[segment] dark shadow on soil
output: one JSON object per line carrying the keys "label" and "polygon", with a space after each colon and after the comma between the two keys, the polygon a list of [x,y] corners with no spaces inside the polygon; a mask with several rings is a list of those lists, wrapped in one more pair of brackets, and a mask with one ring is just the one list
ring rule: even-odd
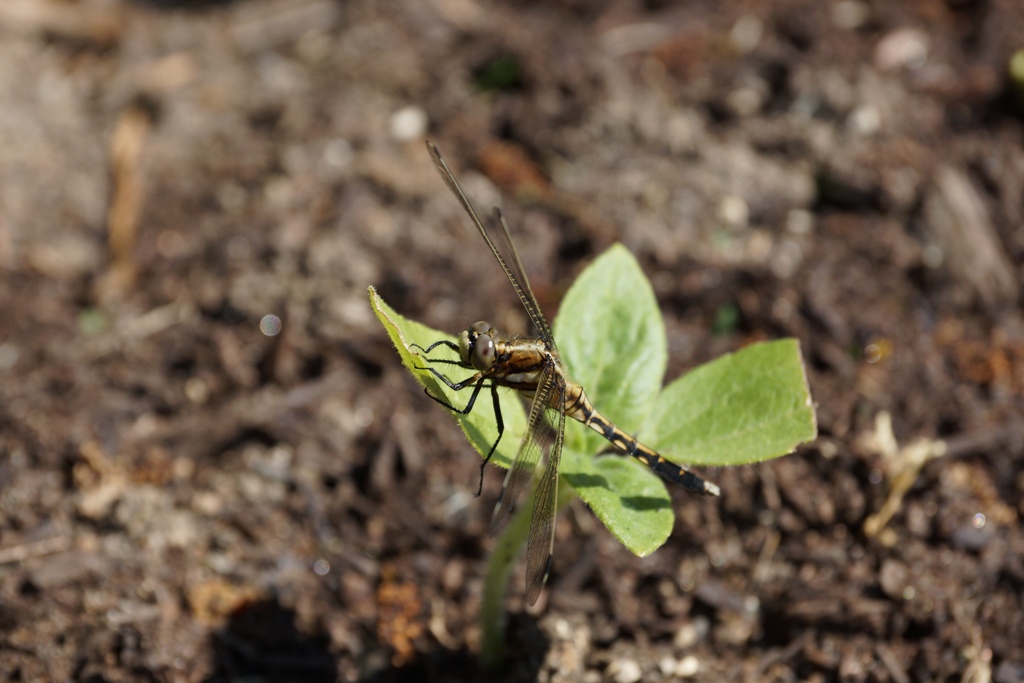
{"label": "dark shadow on soil", "polygon": [[492,669],[483,668],[476,653],[470,652],[464,648],[456,651],[439,649],[420,655],[410,662],[400,665],[390,665],[359,678],[366,683],[418,683],[426,681],[441,683],[473,683],[479,681],[492,681],[496,683],[524,683],[537,680],[543,662],[551,645],[533,617],[520,614],[510,616],[507,639],[507,651],[504,660]]}
{"label": "dark shadow on soil", "polygon": [[[246,605],[234,613],[226,627],[213,635],[211,645],[214,652],[213,672],[204,683],[216,683],[253,678],[269,683],[296,681],[315,683],[337,681],[338,657],[329,651],[329,636],[325,633],[305,634],[296,626],[296,613],[274,600],[260,600]],[[364,653],[359,680],[369,683],[410,683],[424,681],[447,683],[467,683],[483,680],[516,683],[536,680],[550,645],[534,618],[527,615],[510,615],[506,658],[492,670],[483,669],[477,654],[466,649],[454,650],[438,648],[426,653],[418,653],[412,660],[399,663],[390,660],[392,650],[381,644],[367,649]]]}
{"label": "dark shadow on soil", "polygon": [[261,600],[247,604],[233,613],[226,627],[213,635],[212,648],[214,652],[213,674],[205,680],[209,683],[242,679],[251,676],[267,682],[300,680],[314,683],[335,681],[337,667],[334,656],[328,651],[329,639],[326,633],[304,634],[298,630],[294,612],[281,606],[276,600]]}

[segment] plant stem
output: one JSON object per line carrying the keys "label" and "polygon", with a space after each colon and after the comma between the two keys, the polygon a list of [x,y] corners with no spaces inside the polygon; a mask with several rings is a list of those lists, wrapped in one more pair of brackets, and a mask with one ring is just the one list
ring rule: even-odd
{"label": "plant stem", "polygon": [[[487,565],[480,616],[481,635],[481,663],[486,670],[500,664],[504,656],[507,615],[504,608],[504,599],[512,566],[526,543],[532,517],[533,495],[523,502],[499,537]],[[575,490],[561,478],[556,506],[559,512],[575,497]]]}

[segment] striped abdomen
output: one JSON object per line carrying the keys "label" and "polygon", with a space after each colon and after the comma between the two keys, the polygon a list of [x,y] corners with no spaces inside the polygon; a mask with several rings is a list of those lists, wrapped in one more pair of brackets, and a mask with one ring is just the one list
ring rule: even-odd
{"label": "striped abdomen", "polygon": [[590,402],[581,386],[570,382],[566,385],[564,407],[566,415],[575,419],[595,430],[622,452],[636,458],[654,472],[664,479],[681,486],[689,492],[718,496],[721,492],[718,486],[705,480],[674,463],[667,460],[617,427],[597,411]]}

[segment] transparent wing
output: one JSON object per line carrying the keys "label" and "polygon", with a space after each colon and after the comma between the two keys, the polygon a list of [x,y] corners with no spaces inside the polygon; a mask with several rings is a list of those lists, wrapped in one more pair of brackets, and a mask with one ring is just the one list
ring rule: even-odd
{"label": "transparent wing", "polygon": [[[555,428],[547,414],[555,412],[548,409],[555,386],[556,373],[550,367],[541,375],[532,403],[528,419],[526,435],[505,478],[501,492],[492,517],[491,530],[492,535],[503,526],[514,510],[520,494],[530,483],[537,464],[545,450],[558,440]],[[531,525],[531,537],[534,530]]]}
{"label": "transparent wing", "polygon": [[511,240],[506,221],[498,208],[494,208],[495,220],[485,226],[435,146],[427,140],[426,145],[440,174],[463,207],[482,236],[508,278],[524,306],[537,331],[554,349],[554,340],[549,326],[532,291],[516,250]]}
{"label": "transparent wing", "polygon": [[[527,569],[526,584],[528,605],[534,605],[548,577],[553,549],[560,461],[566,417],[564,411],[548,411],[548,415],[557,414],[558,421],[554,433],[554,440],[548,455],[548,462],[535,491],[531,525],[527,543]],[[559,383],[556,378],[554,391],[559,391],[558,387]]]}
{"label": "transparent wing", "polygon": [[[532,290],[510,235],[507,223],[500,208],[494,207],[494,221],[486,227],[487,232],[485,236],[492,251],[497,257],[538,331],[551,347],[555,347],[553,336],[547,321]],[[509,255],[510,259],[501,258],[501,254]]]}

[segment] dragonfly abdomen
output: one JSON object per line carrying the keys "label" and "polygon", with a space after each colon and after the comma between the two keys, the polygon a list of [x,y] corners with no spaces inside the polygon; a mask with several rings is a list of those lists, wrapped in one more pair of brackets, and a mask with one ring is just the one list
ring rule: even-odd
{"label": "dragonfly abdomen", "polygon": [[704,480],[700,477],[661,456],[657,453],[617,427],[594,408],[580,385],[572,385],[566,389],[565,408],[566,415],[578,420],[599,433],[622,452],[635,458],[665,480],[681,486],[687,491],[707,495],[720,495],[719,486]]}

